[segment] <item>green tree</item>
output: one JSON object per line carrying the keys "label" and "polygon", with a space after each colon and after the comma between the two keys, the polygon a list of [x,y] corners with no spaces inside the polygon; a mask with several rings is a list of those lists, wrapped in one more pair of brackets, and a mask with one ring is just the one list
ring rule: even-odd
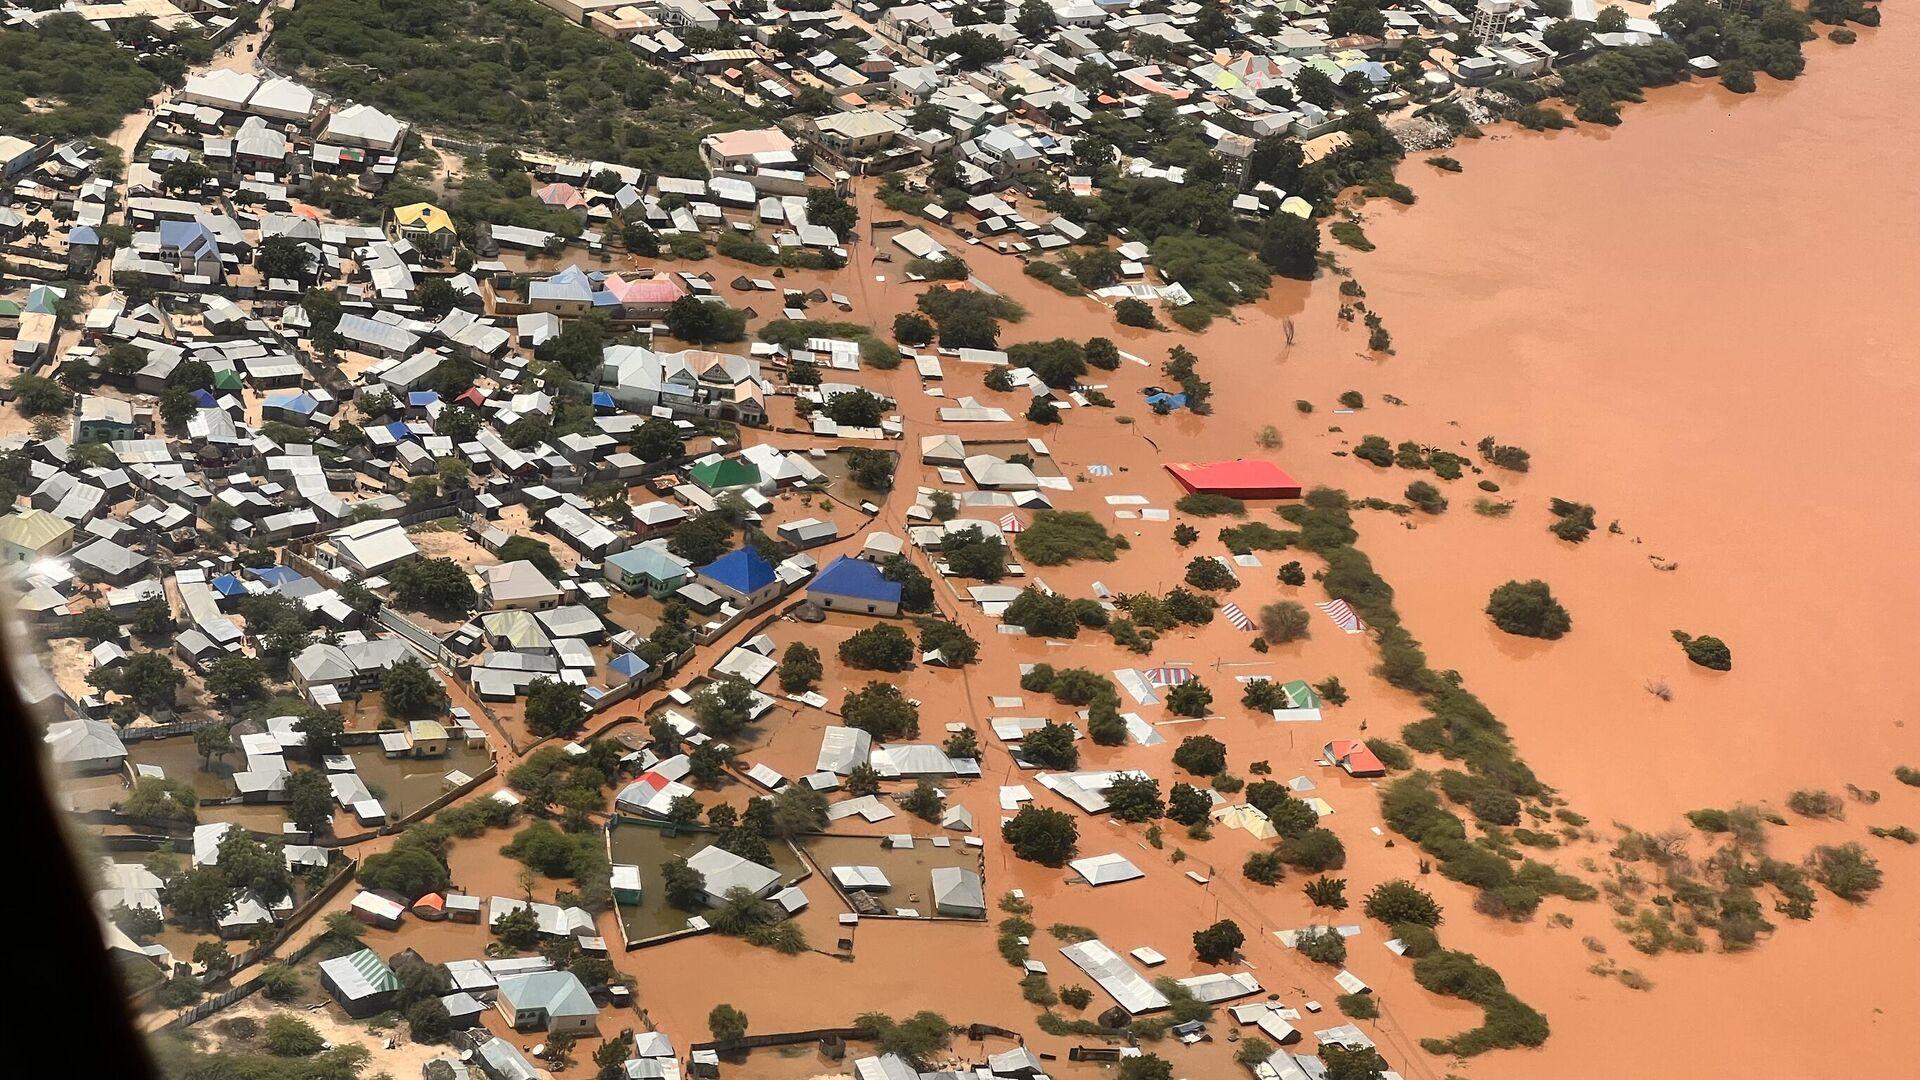
{"label": "green tree", "polygon": [[229,729],[224,723],[215,723],[195,729],[194,744],[202,759],[202,769],[210,768],[214,758],[221,758],[235,750],[236,746]]}
{"label": "green tree", "polygon": [[327,829],[331,820],[333,805],[331,786],[324,774],[312,769],[302,769],[291,772],[286,781],[286,793],[288,797],[288,818],[301,830],[311,833],[322,833]]}
{"label": "green tree", "polygon": [[1160,818],[1165,813],[1165,805],[1162,799],[1158,782],[1150,777],[1127,774],[1116,777],[1104,793],[1115,820],[1132,823],[1142,823]]}
{"label": "green tree", "polygon": [[742,1011],[730,1004],[723,1003],[715,1005],[709,1013],[707,1021],[710,1032],[716,1042],[725,1043],[735,1042],[745,1037],[749,1026],[748,1016]]}
{"label": "green tree", "polygon": [[1557,639],[1571,629],[1571,617],[1553,596],[1546,582],[1535,579],[1525,582],[1511,580],[1495,588],[1490,595],[1486,611],[1501,630],[1511,634],[1547,639]]}
{"label": "green tree", "polygon": [[586,717],[586,708],[578,688],[541,675],[527,685],[525,715],[529,730],[538,737],[570,737],[581,729]]}
{"label": "green tree", "polygon": [[1228,962],[1245,942],[1245,934],[1233,920],[1225,919],[1193,934],[1193,942],[1197,956],[1202,963],[1217,964]]}
{"label": "green tree", "polygon": [[902,629],[890,625],[875,625],[859,631],[842,642],[838,650],[840,661],[856,669],[892,672],[906,671],[912,664],[915,654],[913,643]]}
{"label": "green tree", "polygon": [[781,688],[788,693],[799,693],[811,690],[824,673],[820,652],[804,642],[795,641],[788,646],[778,667],[778,677]]}
{"label": "green tree", "polygon": [[205,684],[208,691],[221,703],[228,706],[265,697],[267,691],[264,668],[256,658],[242,656],[228,656],[215,661],[208,666]]}
{"label": "green tree", "polygon": [[1060,866],[1077,851],[1078,831],[1075,819],[1062,811],[1025,804],[1002,828],[1004,839],[1018,857],[1047,866]]}
{"label": "green tree", "polygon": [[417,659],[407,657],[387,669],[382,675],[380,684],[383,706],[387,715],[401,720],[422,719],[444,714],[449,704],[445,688],[437,676]]}
{"label": "green tree", "polygon": [[885,741],[916,736],[920,727],[918,709],[903,693],[897,684],[873,681],[844,697],[841,713],[844,724],[866,731],[875,738]]}
{"label": "green tree", "polygon": [[1442,922],[1442,908],[1429,893],[1404,879],[1394,879],[1375,886],[1364,901],[1363,910],[1369,917],[1390,925],[1415,924],[1431,928]]}

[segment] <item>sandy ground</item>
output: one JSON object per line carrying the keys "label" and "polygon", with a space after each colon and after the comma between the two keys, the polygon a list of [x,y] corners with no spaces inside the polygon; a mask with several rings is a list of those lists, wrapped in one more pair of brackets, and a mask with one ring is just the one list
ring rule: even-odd
{"label": "sandy ground", "polygon": [[[373,1052],[378,1069],[396,1077],[420,1076],[426,1063],[451,1052],[448,1046],[414,1043],[405,1038],[404,1025],[392,1032],[374,1031],[350,1018],[331,1005],[315,1009],[297,1005],[280,1005],[256,995],[217,1014],[219,1020],[248,1017],[263,1025],[269,1015],[280,1014],[292,1015],[312,1025],[331,1045],[338,1046],[360,1043]],[[226,1049],[228,1040],[222,1038],[210,1022],[195,1026],[193,1031],[206,1040],[206,1050],[213,1051]],[[235,1048],[244,1049],[248,1042],[235,1040]],[[390,1037],[396,1044],[391,1050],[385,1046]]]}

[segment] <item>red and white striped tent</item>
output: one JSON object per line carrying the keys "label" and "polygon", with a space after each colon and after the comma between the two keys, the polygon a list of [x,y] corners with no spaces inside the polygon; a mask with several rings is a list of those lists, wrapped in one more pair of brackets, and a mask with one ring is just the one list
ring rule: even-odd
{"label": "red and white striped tent", "polygon": [[1350,604],[1344,600],[1338,599],[1320,603],[1316,606],[1326,614],[1347,634],[1356,634],[1364,632],[1368,628],[1352,608]]}
{"label": "red and white striped tent", "polygon": [[1242,631],[1252,631],[1256,628],[1254,623],[1237,604],[1230,602],[1222,604],[1221,613],[1233,626]]}
{"label": "red and white striped tent", "polygon": [[1000,519],[998,524],[1004,533],[1016,534],[1024,531],[1024,524],[1017,515],[1010,513]]}
{"label": "red and white striped tent", "polygon": [[1167,665],[1146,670],[1143,674],[1147,682],[1152,686],[1165,688],[1180,685],[1194,678],[1191,668],[1183,665]]}

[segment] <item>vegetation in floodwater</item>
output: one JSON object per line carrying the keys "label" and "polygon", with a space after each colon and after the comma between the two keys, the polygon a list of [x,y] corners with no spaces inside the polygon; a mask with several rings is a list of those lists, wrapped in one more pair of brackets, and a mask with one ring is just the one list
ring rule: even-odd
{"label": "vegetation in floodwater", "polygon": [[1445,172],[1458,173],[1462,171],[1463,167],[1457,159],[1444,155],[1436,155],[1426,159],[1427,163],[1435,168]]}

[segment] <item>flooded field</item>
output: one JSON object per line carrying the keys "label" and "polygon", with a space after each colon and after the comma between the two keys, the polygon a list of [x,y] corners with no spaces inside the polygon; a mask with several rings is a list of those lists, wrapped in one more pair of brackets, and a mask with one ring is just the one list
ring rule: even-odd
{"label": "flooded field", "polygon": [[192,783],[201,799],[223,799],[238,794],[230,777],[245,766],[245,757],[237,751],[208,760],[199,752],[191,735],[127,742],[128,760],[132,766],[154,766],[161,769],[170,782],[188,781]]}
{"label": "flooded field", "polygon": [[[983,873],[983,860],[979,850],[965,845],[958,835],[949,836],[950,846],[936,847],[926,835],[915,836],[913,847],[906,849],[891,848],[878,837],[825,835],[812,837],[805,842],[806,851],[824,876],[820,883],[827,886],[834,866],[872,866],[880,869],[892,887],[872,894],[887,914],[899,909],[913,909],[921,918],[937,916],[931,885],[931,872],[938,867],[953,867]],[[896,820],[899,832],[908,832],[910,825]],[[992,883],[987,884],[990,897]]]}
{"label": "flooded field", "polygon": [[397,820],[422,808],[456,786],[447,782],[447,775],[458,770],[469,778],[477,777],[492,761],[491,751],[484,744],[450,738],[448,753],[435,757],[386,757],[377,744],[347,748],[359,775],[386,807],[390,820]]}
{"label": "flooded field", "polygon": [[[678,910],[665,902],[664,865],[675,858],[686,858],[711,845],[716,835],[702,830],[669,835],[666,830],[638,824],[620,823],[611,828],[612,863],[637,865],[642,882],[642,901],[638,906],[619,904],[619,916],[630,940],[636,941],[684,930],[688,918],[695,913]],[[809,867],[784,844],[771,844],[775,868],[789,885],[807,874]]]}

